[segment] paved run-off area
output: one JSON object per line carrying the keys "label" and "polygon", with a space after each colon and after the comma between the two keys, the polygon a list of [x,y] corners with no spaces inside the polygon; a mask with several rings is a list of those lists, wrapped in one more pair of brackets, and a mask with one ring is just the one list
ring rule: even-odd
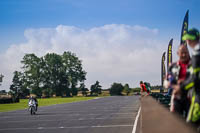
{"label": "paved run-off area", "polygon": [[140,105],[139,96],[112,96],[114,97],[109,97],[79,102],[73,103],[62,104],[50,106],[43,107],[39,107],[37,114],[31,116],[27,110],[21,110],[10,112],[0,113],[0,133],[60,133],[132,133],[133,127],[134,122]]}

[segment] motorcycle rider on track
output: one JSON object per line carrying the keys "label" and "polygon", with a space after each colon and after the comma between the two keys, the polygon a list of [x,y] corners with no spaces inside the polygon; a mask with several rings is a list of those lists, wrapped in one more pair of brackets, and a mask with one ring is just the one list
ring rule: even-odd
{"label": "motorcycle rider on track", "polygon": [[32,99],[34,103],[35,101],[36,107],[36,112],[38,107],[38,102],[36,98],[32,96],[30,96],[28,104]]}

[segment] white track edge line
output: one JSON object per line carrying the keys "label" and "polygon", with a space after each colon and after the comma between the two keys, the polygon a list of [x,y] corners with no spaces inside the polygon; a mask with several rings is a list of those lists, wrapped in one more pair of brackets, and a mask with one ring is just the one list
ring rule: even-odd
{"label": "white track edge line", "polygon": [[141,107],[140,107],[137,114],[133,127],[132,133],[136,133],[136,130],[139,116],[140,115]]}

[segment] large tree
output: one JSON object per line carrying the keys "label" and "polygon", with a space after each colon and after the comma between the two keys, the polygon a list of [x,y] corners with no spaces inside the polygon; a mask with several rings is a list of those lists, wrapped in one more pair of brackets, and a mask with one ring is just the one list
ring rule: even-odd
{"label": "large tree", "polygon": [[62,56],[63,61],[64,69],[67,74],[69,83],[70,90],[72,94],[73,95],[77,95],[78,91],[78,90],[77,86],[80,81],[80,83],[83,82],[86,78],[86,73],[83,69],[82,67],[82,63],[79,59],[74,53],[68,52],[64,52]]}
{"label": "large tree", "polygon": [[17,97],[24,98],[30,94],[29,92],[29,88],[28,90],[27,85],[25,81],[25,76],[23,75],[24,74],[18,71],[15,71],[14,74],[11,86],[10,87],[10,91],[13,96]]}
{"label": "large tree", "polygon": [[27,87],[31,89],[31,92],[37,95],[37,96],[41,96],[42,94],[42,87],[41,74],[42,70],[41,65],[41,59],[34,54],[26,54],[21,62],[23,65],[22,69],[23,68],[27,84]]}
{"label": "large tree", "polygon": [[63,55],[59,55],[54,53],[48,53],[44,56],[40,58],[38,57],[34,54],[26,54],[21,62],[23,65],[22,70],[23,68],[24,81],[27,87],[31,89],[31,92],[37,95],[38,96],[42,96],[43,93],[47,96],[51,96],[54,94],[58,95],[56,96],[60,96],[67,95],[65,96],[77,95],[78,91],[77,85],[84,82],[86,74],[82,67],[82,63],[81,62],[76,55],[70,52],[64,52]]}
{"label": "large tree", "polygon": [[53,94],[57,94],[55,95],[60,96],[64,93],[63,88],[61,85],[62,84],[61,81],[62,81],[61,78],[62,78],[64,73],[62,72],[63,66],[62,61],[62,57],[60,55],[53,53],[49,53],[44,56],[43,61],[44,64],[42,68],[43,68],[43,83],[45,87],[45,89],[51,89]]}

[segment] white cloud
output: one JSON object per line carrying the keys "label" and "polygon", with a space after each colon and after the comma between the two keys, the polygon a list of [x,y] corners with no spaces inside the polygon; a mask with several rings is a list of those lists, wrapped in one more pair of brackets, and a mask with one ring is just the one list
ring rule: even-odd
{"label": "white cloud", "polygon": [[138,86],[139,81],[142,80],[148,81],[153,84],[160,84],[160,63],[162,52],[167,50],[167,42],[162,42],[158,37],[158,29],[150,29],[150,28],[137,25],[136,26],[132,26],[120,24],[111,24],[99,27],[95,27],[87,30],[71,26],[60,25],[55,28],[28,29],[24,32],[27,42],[19,44],[14,44],[9,47],[4,53],[1,53],[0,58],[1,64],[0,68],[1,72],[5,75],[3,85],[0,87],[8,90],[10,84],[12,79],[12,73],[16,70],[20,70],[20,63],[25,53],[34,53],[38,56],[42,56],[49,52],[53,52],[61,54],[65,51],[71,51],[77,55],[83,62],[83,67],[87,74],[87,79],[86,84],[88,88],[92,84],[98,79],[103,88],[108,88],[114,82],[128,83],[132,87]]}

